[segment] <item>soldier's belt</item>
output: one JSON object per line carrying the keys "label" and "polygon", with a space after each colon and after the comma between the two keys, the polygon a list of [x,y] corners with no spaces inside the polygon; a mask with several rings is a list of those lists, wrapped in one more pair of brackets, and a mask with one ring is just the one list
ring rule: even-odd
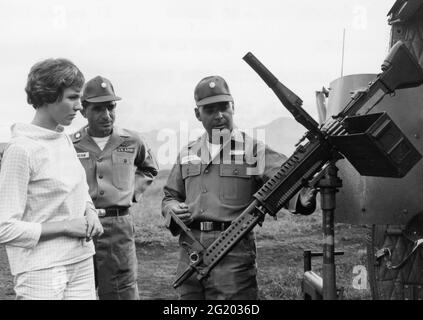
{"label": "soldier's belt", "polygon": [[111,217],[124,216],[129,214],[129,208],[127,207],[110,207],[108,208],[98,209],[98,215],[100,218],[105,217]]}
{"label": "soldier's belt", "polygon": [[193,221],[188,227],[192,229],[203,231],[223,231],[227,229],[230,226],[231,222],[227,222],[207,221]]}

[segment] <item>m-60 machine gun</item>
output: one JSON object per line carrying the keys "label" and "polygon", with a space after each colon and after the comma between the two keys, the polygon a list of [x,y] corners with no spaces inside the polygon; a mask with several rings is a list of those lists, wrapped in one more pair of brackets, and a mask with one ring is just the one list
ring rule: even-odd
{"label": "m-60 machine gun", "polygon": [[207,249],[203,246],[176,215],[172,215],[174,220],[193,241],[190,251],[190,265],[174,282],[175,289],[196,271],[200,280],[205,278],[216,264],[249,232],[258,224],[262,222],[266,214],[275,216],[303,186],[319,186],[321,194],[324,224],[323,299],[336,299],[334,256],[333,216],[336,190],[341,186],[341,181],[337,178],[335,162],[345,157],[361,175],[401,178],[406,175],[421,158],[420,154],[386,113],[367,114],[387,94],[391,94],[398,89],[414,87],[423,83],[423,70],[402,42],[398,42],[390,51],[382,66],[382,73],[365,89],[355,93],[342,111],[320,127],[314,119],[301,107],[303,101],[286,87],[251,53],[246,54],[243,58],[275,93],[281,102],[308,131],[301,140],[294,152],[274,176],[267,181],[254,195],[254,200]]}

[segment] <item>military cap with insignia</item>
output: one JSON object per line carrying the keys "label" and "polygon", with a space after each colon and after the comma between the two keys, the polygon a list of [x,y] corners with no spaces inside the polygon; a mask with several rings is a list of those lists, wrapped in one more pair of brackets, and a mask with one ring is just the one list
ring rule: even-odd
{"label": "military cap with insignia", "polygon": [[221,102],[234,102],[232,97],[228,86],[226,82],[222,77],[218,76],[209,76],[204,78],[199,82],[195,88],[194,94],[194,98],[197,106],[203,106],[209,104]]}
{"label": "military cap with insignia", "polygon": [[97,76],[85,83],[81,100],[93,103],[98,103],[102,102],[115,101],[121,100],[121,98],[115,95],[114,89],[112,83],[108,79],[101,76]]}

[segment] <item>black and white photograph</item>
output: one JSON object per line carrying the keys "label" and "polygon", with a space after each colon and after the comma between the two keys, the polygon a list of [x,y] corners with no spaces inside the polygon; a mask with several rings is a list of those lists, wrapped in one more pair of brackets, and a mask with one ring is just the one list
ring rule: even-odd
{"label": "black and white photograph", "polygon": [[254,0],[62,1],[0,0],[0,39],[2,46],[0,87],[2,92],[0,130],[0,300],[128,300],[161,301],[158,312],[163,318],[227,316],[264,317],[264,301],[309,300],[423,300],[423,205],[420,201],[423,176],[423,0]]}

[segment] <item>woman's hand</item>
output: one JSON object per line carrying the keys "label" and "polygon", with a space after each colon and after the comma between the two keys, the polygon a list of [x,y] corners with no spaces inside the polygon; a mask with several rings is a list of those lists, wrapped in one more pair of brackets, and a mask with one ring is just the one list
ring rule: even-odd
{"label": "woman's hand", "polygon": [[88,224],[87,219],[85,217],[79,218],[66,221],[62,221],[65,227],[65,235],[71,237],[82,238],[86,237],[87,228]]}
{"label": "woman's hand", "polygon": [[42,223],[41,227],[42,226],[40,238],[41,241],[52,239],[56,238],[54,237],[65,236],[75,238],[85,238],[90,241],[92,236],[100,235],[103,233],[103,229],[98,217],[95,211],[90,213],[86,216],[79,218],[70,220],[53,222]]}
{"label": "woman's hand", "polygon": [[86,232],[85,236],[87,241],[91,240],[93,236],[98,236],[102,235],[104,231],[96,210],[91,209],[87,209],[85,217],[87,222]]}

